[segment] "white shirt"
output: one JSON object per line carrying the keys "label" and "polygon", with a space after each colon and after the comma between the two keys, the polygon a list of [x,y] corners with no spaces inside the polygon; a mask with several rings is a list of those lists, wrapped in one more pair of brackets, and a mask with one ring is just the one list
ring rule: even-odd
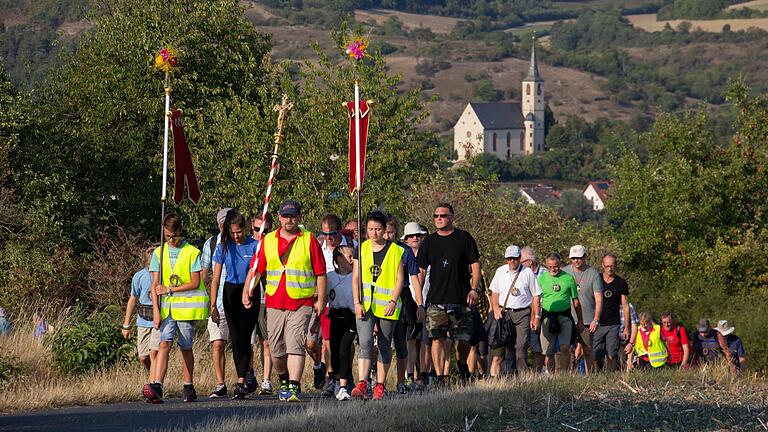
{"label": "white shirt", "polygon": [[[326,266],[326,272],[329,273],[336,270],[335,269],[332,258],[333,256],[333,249],[328,247],[325,238],[323,238],[321,244],[321,248],[324,255]],[[337,246],[347,246],[347,241],[345,236],[341,236],[341,243]]]}
{"label": "white shirt", "polygon": [[352,281],[353,273],[351,272],[346,275],[341,275],[333,271],[326,273],[327,279],[327,290],[329,298],[329,308],[341,309],[345,308],[354,311],[354,305],[352,289]]}
{"label": "white shirt", "polygon": [[541,296],[541,290],[535,275],[529,268],[522,266],[517,266],[520,273],[515,282],[516,292],[514,291],[509,296],[506,305],[504,303],[517,271],[509,269],[509,265],[503,265],[497,269],[490,285],[491,292],[499,294],[499,305],[503,308],[519,309],[531,306],[534,296]]}

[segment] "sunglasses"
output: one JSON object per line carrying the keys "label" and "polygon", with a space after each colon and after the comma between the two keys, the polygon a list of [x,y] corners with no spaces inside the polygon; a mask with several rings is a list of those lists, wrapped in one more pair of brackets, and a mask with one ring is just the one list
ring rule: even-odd
{"label": "sunglasses", "polygon": [[404,237],[406,241],[407,240],[411,238],[420,238],[424,235],[422,234],[410,234],[412,235],[407,235]]}
{"label": "sunglasses", "polygon": [[520,259],[519,257],[506,257],[505,259],[508,261],[516,261]]}
{"label": "sunglasses", "polygon": [[336,230],[332,231],[326,232],[325,231],[321,231],[322,234],[328,236],[333,236],[337,234],[339,232]]}
{"label": "sunglasses", "polygon": [[437,219],[440,218],[448,218],[452,216],[451,214],[439,214],[435,213],[434,215],[433,213],[433,218]]}

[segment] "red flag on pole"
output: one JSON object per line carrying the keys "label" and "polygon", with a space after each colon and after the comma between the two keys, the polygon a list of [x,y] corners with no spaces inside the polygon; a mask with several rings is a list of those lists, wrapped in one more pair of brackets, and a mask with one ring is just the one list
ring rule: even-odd
{"label": "red flag on pole", "polygon": [[[361,100],[359,105],[360,119],[360,145],[359,152],[356,152],[355,125],[355,105],[354,101],[347,102],[348,114],[350,120],[349,141],[349,183],[351,192],[357,189],[362,189],[365,170],[365,160],[370,108],[367,101]],[[357,184],[357,162],[356,155],[360,155],[360,173],[359,180],[360,184]]]}
{"label": "red flag on pole", "polygon": [[189,149],[185,136],[181,116],[182,113],[180,109],[172,108],[170,121],[172,130],[174,153],[174,203],[178,206],[183,199],[184,195],[185,185],[188,189],[188,194],[191,201],[197,205],[201,195]]}

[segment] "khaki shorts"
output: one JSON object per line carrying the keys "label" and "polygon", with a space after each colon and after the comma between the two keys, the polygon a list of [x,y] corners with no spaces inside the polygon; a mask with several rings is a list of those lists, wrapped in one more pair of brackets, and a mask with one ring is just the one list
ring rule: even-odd
{"label": "khaki shorts", "polygon": [[151,351],[158,351],[160,342],[159,331],[153,328],[137,327],[137,353],[138,357],[145,357],[149,355]]}
{"label": "khaki shorts", "polygon": [[207,328],[209,335],[209,341],[212,342],[218,340],[228,341],[229,335],[229,329],[225,312],[223,311],[219,311],[219,324],[214,323],[211,318],[208,319]]}
{"label": "khaki shorts", "polygon": [[313,308],[309,306],[302,306],[297,311],[292,311],[269,308],[267,314],[267,330],[270,350],[273,357],[282,357],[288,354],[305,356],[306,350],[306,337],[309,323]]}

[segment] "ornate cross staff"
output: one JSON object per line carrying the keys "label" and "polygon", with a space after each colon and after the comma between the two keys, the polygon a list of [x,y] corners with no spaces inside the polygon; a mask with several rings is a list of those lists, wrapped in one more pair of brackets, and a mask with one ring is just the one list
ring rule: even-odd
{"label": "ornate cross staff", "polygon": [[249,285],[247,294],[248,298],[252,297],[256,284],[258,281],[256,277],[258,265],[258,257],[260,252],[263,247],[264,230],[266,223],[274,178],[276,172],[278,167],[278,154],[279,146],[283,139],[283,131],[285,119],[288,113],[293,108],[293,103],[288,103],[288,97],[285,93],[282,97],[282,103],[275,106],[273,110],[278,113],[277,125],[277,129],[273,136],[275,145],[273,152],[270,172],[267,184],[266,194],[261,219],[262,220],[259,235],[259,241],[254,257],[252,271],[252,277]]}

